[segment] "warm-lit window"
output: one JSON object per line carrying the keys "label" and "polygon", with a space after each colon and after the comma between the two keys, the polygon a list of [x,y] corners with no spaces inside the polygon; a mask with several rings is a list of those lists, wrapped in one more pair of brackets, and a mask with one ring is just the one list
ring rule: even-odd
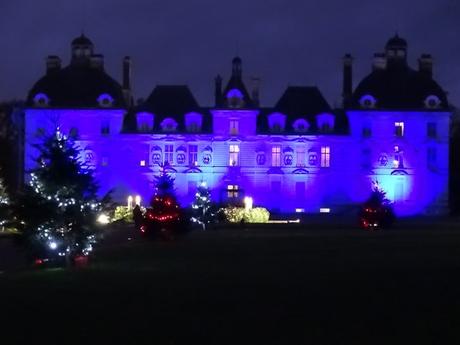
{"label": "warm-lit window", "polygon": [[235,119],[230,119],[230,135],[238,135],[239,133],[239,121]]}
{"label": "warm-lit window", "polygon": [[404,168],[402,153],[402,149],[397,145],[395,146],[394,147],[394,153],[393,168],[395,169]]}
{"label": "warm-lit window", "polygon": [[228,185],[227,188],[227,197],[230,198],[238,198],[239,194],[239,186],[237,185]]}
{"label": "warm-lit window", "polygon": [[432,138],[433,139],[437,137],[437,130],[436,123],[432,122],[428,122],[430,123],[427,123],[427,134],[428,138]]}
{"label": "warm-lit window", "polygon": [[192,165],[197,165],[198,159],[198,149],[197,145],[189,145],[189,164]]}
{"label": "warm-lit window", "polygon": [[239,151],[240,153],[239,146],[237,145],[230,145],[229,148],[229,165],[231,166],[235,166],[239,165]]}
{"label": "warm-lit window", "polygon": [[404,135],[404,122],[395,122],[395,135],[398,137],[403,137]]}
{"label": "warm-lit window", "polygon": [[277,145],[272,147],[272,166],[277,167],[279,167],[281,164],[281,146]]}
{"label": "warm-lit window", "polygon": [[302,146],[298,146],[296,150],[296,165],[299,166],[305,166],[305,147]]}
{"label": "warm-lit window", "polygon": [[321,147],[321,167],[330,167],[330,147],[328,146],[324,146],[326,147]]}
{"label": "warm-lit window", "polygon": [[144,167],[145,165],[146,167],[146,161],[145,160],[141,160],[140,162],[140,166]]}
{"label": "warm-lit window", "polygon": [[173,159],[173,145],[171,144],[167,144],[165,145],[164,158],[164,164],[173,164],[174,160]]}

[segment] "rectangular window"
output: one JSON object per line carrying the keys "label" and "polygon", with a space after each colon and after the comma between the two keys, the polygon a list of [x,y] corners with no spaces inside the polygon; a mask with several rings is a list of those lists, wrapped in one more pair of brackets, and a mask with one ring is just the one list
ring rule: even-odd
{"label": "rectangular window", "polygon": [[239,133],[239,121],[235,119],[230,119],[230,135],[238,135]]}
{"label": "rectangular window", "polygon": [[196,194],[197,190],[197,182],[195,181],[188,181],[188,188],[187,192],[188,196],[194,196]]}
{"label": "rectangular window", "polygon": [[101,123],[101,134],[104,135],[109,135],[110,133],[110,127],[109,122],[110,121],[106,120]]}
{"label": "rectangular window", "polygon": [[194,166],[197,165],[198,161],[198,146],[196,145],[189,145],[189,164]]}
{"label": "rectangular window", "polygon": [[432,122],[428,122],[430,123],[427,123],[427,134],[428,138],[435,139],[437,136],[437,130],[436,123]]}
{"label": "rectangular window", "polygon": [[296,150],[296,165],[300,167],[305,166],[305,147],[301,146],[298,146]]}
{"label": "rectangular window", "polygon": [[229,165],[232,166],[238,166],[239,164],[239,154],[240,150],[238,145],[230,145],[229,148]]}
{"label": "rectangular window", "polygon": [[239,196],[239,186],[237,185],[228,185],[227,188],[227,197],[231,199],[240,197]]}
{"label": "rectangular window", "polygon": [[362,137],[365,138],[370,138],[371,136],[371,128],[367,126],[362,128]]}
{"label": "rectangular window", "polygon": [[277,167],[281,166],[281,147],[280,145],[276,145],[272,147],[272,166]]}
{"label": "rectangular window", "polygon": [[429,168],[433,168],[436,166],[437,156],[437,152],[435,147],[429,147],[427,150],[427,164]]}
{"label": "rectangular window", "polygon": [[173,155],[174,149],[172,144],[166,144],[165,146],[164,163],[165,164],[173,165],[174,159]]}
{"label": "rectangular window", "polygon": [[395,122],[395,136],[399,137],[403,137],[404,135],[404,122]]}
{"label": "rectangular window", "polygon": [[328,146],[324,146],[326,147],[321,147],[321,167],[330,167],[330,147]]}
{"label": "rectangular window", "polygon": [[281,194],[281,181],[272,181],[271,184],[271,192],[273,196],[280,196]]}
{"label": "rectangular window", "polygon": [[305,197],[305,182],[296,182],[295,189],[296,195],[296,199],[299,200],[303,200]]}

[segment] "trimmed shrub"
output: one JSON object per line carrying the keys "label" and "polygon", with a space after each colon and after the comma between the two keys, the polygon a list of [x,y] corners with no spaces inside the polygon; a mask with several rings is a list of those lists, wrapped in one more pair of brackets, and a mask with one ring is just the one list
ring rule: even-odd
{"label": "trimmed shrub", "polygon": [[115,209],[113,219],[114,222],[117,221],[133,222],[133,211],[127,208],[129,207],[125,206],[117,206]]}
{"label": "trimmed shrub", "polygon": [[232,223],[238,223],[242,222],[249,223],[267,223],[270,215],[269,211],[265,208],[258,207],[247,210],[245,208],[237,207],[226,207],[228,208],[223,208],[219,210],[219,214],[223,214],[226,221]]}

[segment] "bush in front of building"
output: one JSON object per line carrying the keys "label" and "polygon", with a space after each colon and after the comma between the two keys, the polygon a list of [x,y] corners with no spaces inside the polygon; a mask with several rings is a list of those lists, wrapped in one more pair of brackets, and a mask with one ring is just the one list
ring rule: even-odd
{"label": "bush in front of building", "polygon": [[218,213],[226,221],[232,223],[242,223],[240,222],[249,223],[267,223],[269,219],[270,215],[269,211],[265,208],[260,207],[252,208],[248,210],[242,207],[227,207],[225,208],[221,208]]}

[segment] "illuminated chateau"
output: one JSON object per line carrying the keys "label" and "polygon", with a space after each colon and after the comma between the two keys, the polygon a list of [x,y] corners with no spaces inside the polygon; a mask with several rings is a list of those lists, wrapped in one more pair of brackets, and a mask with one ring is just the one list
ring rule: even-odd
{"label": "illuminated chateau", "polygon": [[317,213],[321,211],[347,212],[368,198],[373,183],[378,183],[394,203],[396,214],[403,215],[447,213],[448,209],[448,170],[450,110],[445,91],[432,79],[432,58],[428,55],[420,56],[418,71],[407,65],[407,41],[396,36],[388,41],[383,54],[375,54],[371,73],[352,89],[352,57],[346,54],[343,61],[343,109],[332,109],[316,87],[288,87],[273,107],[260,107],[257,86],[249,91],[243,82],[242,61],[237,57],[233,59],[230,79],[224,83],[221,77],[215,78],[215,106],[200,107],[187,85],[156,86],[143,104],[133,106],[131,90],[131,63],[129,57],[123,60],[123,80],[121,86],[104,71],[103,55],[95,54],[92,42],[83,35],[72,42],[72,60],[64,69],[58,56],[48,56],[45,76],[30,89],[26,114],[26,169],[33,167],[35,153],[32,145],[43,131],[50,132],[57,126],[77,139],[86,163],[94,168],[103,193],[113,189],[115,199],[123,203],[129,195],[141,195],[145,201],[152,196],[154,176],[164,167],[175,177],[177,194],[181,203],[186,206],[192,201],[198,183],[205,180],[212,191],[213,200],[224,202],[252,195],[256,203],[273,211]]}

